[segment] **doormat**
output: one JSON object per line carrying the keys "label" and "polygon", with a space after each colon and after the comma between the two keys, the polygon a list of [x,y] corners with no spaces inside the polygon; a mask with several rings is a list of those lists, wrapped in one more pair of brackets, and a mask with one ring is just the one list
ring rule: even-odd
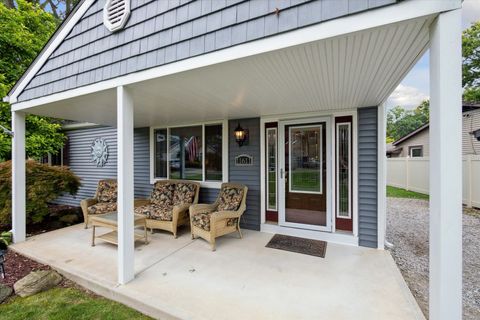
{"label": "doormat", "polygon": [[327,242],[318,240],[314,240],[296,237],[290,236],[285,235],[275,234],[272,238],[267,244],[266,247],[271,248],[293,252],[315,256],[323,258],[325,257]]}

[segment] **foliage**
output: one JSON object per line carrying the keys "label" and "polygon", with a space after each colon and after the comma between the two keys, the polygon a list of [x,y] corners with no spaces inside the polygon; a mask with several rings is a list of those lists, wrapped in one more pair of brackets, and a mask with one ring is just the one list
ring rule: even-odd
{"label": "foliage", "polygon": [[[10,9],[0,2],[0,97],[4,97],[13,86],[41,50],[56,28],[57,20],[50,14],[42,10],[38,5],[22,0],[17,0],[17,8]],[[29,115],[26,119],[26,150],[28,157],[39,158],[48,153],[57,154],[65,142],[65,135],[60,132],[61,126],[57,121],[48,118]],[[0,159],[9,159],[11,151],[11,137],[0,133]],[[10,104],[0,101],[0,125],[10,128],[11,119]]]}
{"label": "foliage", "polygon": [[[27,200],[26,205],[27,223],[40,223],[48,213],[48,208],[47,203],[55,199],[60,195],[67,192],[73,195],[77,192],[80,186],[80,179],[67,168],[63,167],[50,166],[38,163],[32,160],[26,161],[26,186],[27,184],[26,196]],[[11,169],[11,161],[7,161],[0,164],[0,225],[8,225],[11,220],[11,201],[12,197],[11,192],[12,174]]]}
{"label": "foliage", "polygon": [[56,288],[25,298],[16,297],[10,303],[0,305],[0,319],[18,320],[23,319],[53,320],[74,319],[78,320],[87,319],[110,320],[137,319],[141,320],[150,318],[122,304],[72,288]]}
{"label": "foliage", "polygon": [[387,186],[387,197],[400,198],[421,199],[427,200],[429,199],[429,195],[424,194],[411,191],[407,191],[407,190],[390,186]]}
{"label": "foliage", "polygon": [[480,86],[480,21],[473,23],[470,27],[463,31],[462,40],[462,54],[463,58],[462,81],[463,86],[467,88]]}
{"label": "foliage", "polygon": [[469,87],[465,89],[463,95],[463,101],[474,103],[479,103],[480,101],[480,87],[474,87],[476,88],[471,87]]}
{"label": "foliage", "polygon": [[4,232],[0,233],[0,242],[2,242],[7,246],[12,243],[12,233],[10,232]]}
{"label": "foliage", "polygon": [[[26,0],[33,4],[37,4],[41,8],[46,11],[51,13],[55,18],[63,20],[73,9],[80,0]],[[2,2],[9,8],[14,9],[17,7],[18,0],[3,0]]]}
{"label": "foliage", "polygon": [[413,110],[407,110],[401,107],[402,106],[397,106],[388,111],[387,116],[387,141],[395,141],[406,135],[411,132],[417,129],[429,121],[429,101],[425,100],[417,107]]}

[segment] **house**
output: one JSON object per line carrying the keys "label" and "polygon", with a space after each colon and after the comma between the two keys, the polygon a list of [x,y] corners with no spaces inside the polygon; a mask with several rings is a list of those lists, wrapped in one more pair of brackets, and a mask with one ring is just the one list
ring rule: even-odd
{"label": "house", "polygon": [[245,183],[249,188],[246,213],[241,221],[244,228],[271,233],[279,233],[357,246],[383,249],[385,237],[385,141],[384,102],[426,50],[430,50],[431,88],[431,155],[431,175],[430,268],[430,318],[435,319],[460,319],[462,314],[461,293],[461,172],[461,1],[388,0],[240,1],[178,1],[82,0],[61,26],[5,99],[12,104],[13,148],[13,233],[17,245],[25,241],[25,114],[34,114],[100,125],[69,131],[69,166],[82,177],[83,187],[77,199],[63,198],[66,203],[90,195],[97,180],[103,177],[117,177],[119,183],[118,280],[119,284],[135,283],[132,210],[135,197],[147,195],[153,182],[167,178],[193,179],[201,183],[201,202],[207,202],[215,196],[222,181]]}
{"label": "house", "polygon": [[[429,125],[428,123],[424,125],[397,140],[387,146],[387,157],[429,157]],[[462,111],[463,115],[462,124],[462,155],[476,155],[480,154],[480,141],[475,137],[474,132],[480,129],[480,104],[465,103],[464,101]]]}

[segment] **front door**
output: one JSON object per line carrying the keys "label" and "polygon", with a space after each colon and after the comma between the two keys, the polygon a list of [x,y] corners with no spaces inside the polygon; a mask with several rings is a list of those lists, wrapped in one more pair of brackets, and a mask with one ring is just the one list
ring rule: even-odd
{"label": "front door", "polygon": [[305,120],[279,122],[279,181],[278,185],[280,193],[279,202],[279,221],[280,225],[314,230],[331,231],[330,196],[330,123],[328,118],[317,118]]}

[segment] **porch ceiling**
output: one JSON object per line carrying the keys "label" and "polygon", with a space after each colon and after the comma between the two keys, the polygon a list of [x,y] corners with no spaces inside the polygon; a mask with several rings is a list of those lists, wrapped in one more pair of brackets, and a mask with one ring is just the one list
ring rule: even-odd
{"label": "porch ceiling", "polygon": [[[348,109],[378,105],[385,101],[429,45],[429,26],[434,17],[427,16],[415,19],[279,50],[136,83],[129,86],[133,94],[135,107],[135,126],[138,127],[211,120],[226,118],[238,118],[290,113]],[[27,109],[26,112],[68,119],[116,126],[116,90],[107,90]]]}

